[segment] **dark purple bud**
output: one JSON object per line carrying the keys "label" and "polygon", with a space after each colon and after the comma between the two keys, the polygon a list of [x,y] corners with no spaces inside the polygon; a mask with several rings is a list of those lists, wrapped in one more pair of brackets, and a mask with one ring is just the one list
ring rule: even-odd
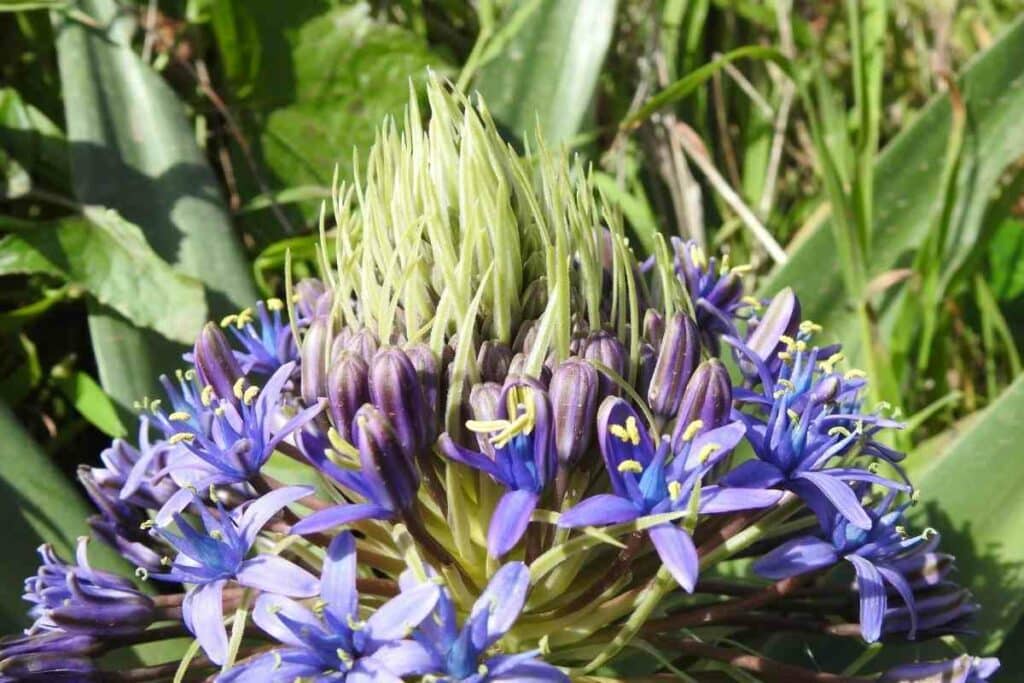
{"label": "dark purple bud", "polygon": [[0,661],[0,681],[19,681],[23,683],[90,683],[104,679],[91,658],[62,654],[39,654],[37,655],[18,655]]}
{"label": "dark purple bud", "polygon": [[233,399],[233,388],[236,382],[243,374],[241,367],[225,335],[215,323],[209,322],[202,328],[194,348],[194,363],[200,379],[204,385],[211,386],[218,397],[229,400]]}
{"label": "dark purple bud", "polygon": [[377,337],[374,333],[366,329],[361,329],[357,331],[352,331],[345,343],[345,348],[358,354],[369,364],[372,360],[377,352],[379,345]]}
{"label": "dark purple bud", "polygon": [[[582,347],[584,359],[598,362],[610,369],[622,377],[625,366],[626,352],[621,342],[613,335],[606,331],[599,331],[589,335]],[[601,397],[612,395],[618,395],[619,391],[618,385],[602,371],[599,371],[599,393]]]}
{"label": "dark purple bud", "polygon": [[663,315],[654,309],[647,309],[644,315],[643,326],[643,338],[652,345],[656,347],[660,346],[664,333],[665,327],[665,323]]}
{"label": "dark purple bud", "polygon": [[[479,421],[486,421],[498,419],[499,414],[499,402],[502,388],[500,384],[493,382],[488,382],[474,385],[470,393],[469,402],[472,419]],[[489,434],[477,433],[476,438],[481,451],[486,453],[494,458],[494,448],[489,439]]]}
{"label": "dark purple bud", "polygon": [[522,298],[521,314],[524,319],[537,319],[542,315],[547,305],[548,295],[548,290],[547,283],[545,278],[539,278],[534,280],[527,286]]}
{"label": "dark purple bud", "polygon": [[520,325],[519,330],[513,343],[512,348],[515,353],[529,353],[536,338],[537,328],[536,320],[527,320]]}
{"label": "dark purple bud", "polygon": [[651,379],[652,379],[657,358],[657,352],[655,347],[645,342],[640,345],[638,361],[638,372],[636,389],[639,395],[645,396],[649,390]]}
{"label": "dark purple bud", "polygon": [[383,485],[396,508],[403,510],[410,510],[415,502],[420,482],[420,476],[412,458],[386,414],[372,405],[366,404],[360,408],[356,415],[353,425],[353,430],[358,432],[356,440],[363,469],[372,473]]}
{"label": "dark purple bud", "polygon": [[748,336],[746,343],[748,347],[762,359],[766,361],[771,361],[784,346],[783,336],[795,336],[800,322],[801,308],[799,302],[792,289],[787,287],[779,292],[772,300],[760,318],[755,329]]}
{"label": "dark purple bud", "polygon": [[485,341],[480,347],[477,358],[477,362],[480,370],[481,380],[489,382],[503,382],[508,373],[511,360],[513,355],[512,350],[507,344],[499,341]]}
{"label": "dark purple bud", "polygon": [[551,370],[546,364],[541,366],[540,373],[540,377],[534,377],[526,371],[527,354],[523,353],[517,353],[511,360],[506,378],[517,377],[530,377],[535,380],[545,388],[549,385],[551,377]]}
{"label": "dark purple bud", "polygon": [[422,389],[415,367],[407,354],[396,347],[386,347],[377,352],[370,365],[370,400],[388,418],[403,447],[410,456],[415,456],[428,446],[433,437],[433,414]]}
{"label": "dark purple bud", "polygon": [[555,449],[560,463],[567,468],[575,465],[590,447],[595,428],[598,389],[600,379],[594,366],[582,359],[569,359],[560,364],[553,373],[550,385],[549,394],[553,413],[555,436]]}
{"label": "dark purple bud", "polygon": [[677,313],[668,320],[660,347],[647,395],[650,408],[655,414],[664,418],[674,417],[678,411],[686,385],[693,373],[700,359],[700,343],[698,331],[692,320],[685,313]]}
{"label": "dark purple bud", "polygon": [[111,636],[126,635],[143,631],[154,621],[156,616],[154,604],[148,596],[131,590],[118,590],[97,586],[85,576],[85,582],[72,572],[67,579],[67,587],[71,597],[48,611],[47,615],[53,623],[70,633],[81,633],[99,636]]}
{"label": "dark purple bud", "polygon": [[[698,433],[721,427],[729,421],[732,404],[732,385],[727,369],[720,360],[714,358],[700,364],[687,384],[676,420],[673,436],[673,447],[677,449],[681,447],[684,435],[689,430],[696,430],[687,436],[691,438]],[[701,426],[696,429],[691,426],[699,420]]]}
{"label": "dark purple bud", "polygon": [[102,643],[97,639],[91,636],[82,634],[71,634],[58,631],[43,631],[31,635],[6,637],[0,640],[0,661],[13,657],[40,655],[88,656],[99,652],[102,648]]}
{"label": "dark purple bud", "polygon": [[887,671],[878,679],[878,683],[944,683],[948,682],[983,683],[993,676],[1001,666],[997,658],[980,658],[964,654],[950,660],[933,662],[924,662],[900,665]]}
{"label": "dark purple bud", "polygon": [[421,388],[435,418],[440,412],[439,402],[441,387],[441,365],[437,357],[426,344],[415,343],[407,345],[404,349],[416,370]]}
{"label": "dark purple bud", "polygon": [[327,378],[328,413],[337,433],[347,441],[352,441],[351,426],[356,413],[362,405],[370,401],[369,384],[369,365],[355,352],[344,350],[333,363]]}
{"label": "dark purple bud", "polygon": [[317,317],[311,322],[302,341],[301,356],[301,396],[306,405],[313,405],[321,398],[327,396],[327,377],[331,324],[329,319],[325,317]]}

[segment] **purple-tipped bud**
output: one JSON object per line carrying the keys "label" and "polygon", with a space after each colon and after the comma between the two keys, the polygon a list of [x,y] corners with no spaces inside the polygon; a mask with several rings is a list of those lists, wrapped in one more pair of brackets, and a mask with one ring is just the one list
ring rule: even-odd
{"label": "purple-tipped bud", "polygon": [[366,404],[359,409],[353,423],[353,430],[357,431],[356,440],[363,469],[372,473],[384,487],[396,508],[403,510],[411,509],[415,501],[420,482],[420,475],[409,452],[386,414],[372,405]]}
{"label": "purple-tipped bud", "polygon": [[325,317],[317,317],[310,324],[302,341],[300,370],[301,374],[301,396],[306,405],[314,405],[318,399],[327,396],[327,366],[331,329],[331,324],[329,319]]}
{"label": "purple-tipped bud", "polygon": [[679,410],[673,435],[673,448],[681,448],[683,436],[693,423],[698,420],[702,423],[701,432],[721,427],[729,421],[732,403],[732,384],[727,370],[719,359],[711,359],[700,364],[687,384]]}
{"label": "purple-tipped bud", "polygon": [[511,349],[507,344],[497,341],[485,341],[480,347],[478,354],[477,361],[480,370],[481,380],[489,382],[503,382],[508,373],[513,354]]}
{"label": "purple-tipped bud", "polygon": [[763,360],[767,362],[773,360],[778,352],[783,349],[784,344],[781,338],[787,335],[791,337],[795,335],[800,322],[801,308],[798,300],[791,288],[785,288],[774,297],[761,317],[755,329],[748,336],[746,343],[749,348]]}
{"label": "purple-tipped bud", "polygon": [[553,413],[555,436],[555,447],[559,463],[566,467],[574,466],[590,447],[595,428],[598,388],[600,379],[596,370],[590,363],[579,359],[570,359],[558,365],[552,376],[549,392]]}
{"label": "purple-tipped bud", "polygon": [[700,359],[700,343],[698,331],[692,320],[685,313],[677,313],[668,320],[660,347],[647,395],[650,407],[655,414],[665,418],[674,417],[679,409],[685,388]]}
{"label": "purple-tipped bud", "polygon": [[96,638],[81,634],[71,634],[58,631],[43,631],[31,635],[6,637],[0,640],[0,660],[6,660],[13,657],[30,657],[36,655],[42,655],[86,656],[99,652],[102,648],[102,643]]}
{"label": "purple-tipped bud", "polygon": [[222,330],[215,323],[209,322],[202,328],[194,348],[194,363],[200,379],[204,385],[212,386],[216,395],[221,398],[232,400],[234,383],[244,374],[232,348]]}
{"label": "purple-tipped bud", "polygon": [[407,354],[399,348],[387,347],[377,352],[370,365],[370,400],[390,421],[403,447],[410,456],[415,456],[428,446],[433,437],[433,414],[422,389],[415,367]]}
{"label": "purple-tipped bud", "polygon": [[1000,661],[995,658],[980,658],[964,654],[954,659],[936,662],[926,662],[900,665],[887,671],[878,679],[878,683],[936,683],[943,682],[982,683],[995,675],[1000,667]]}
{"label": "purple-tipped bud", "polygon": [[528,354],[531,349],[536,338],[537,330],[537,325],[535,320],[527,320],[520,325],[519,330],[513,343],[512,348],[515,353],[521,353]]}
{"label": "purple-tipped bud", "polygon": [[663,315],[654,309],[649,309],[644,313],[643,326],[643,338],[653,346],[660,346],[665,330],[665,323]]}
{"label": "purple-tipped bud", "polygon": [[525,319],[537,319],[542,315],[547,305],[548,297],[548,288],[546,278],[539,278],[534,280],[527,286],[522,298],[521,316]]}
{"label": "purple-tipped bud", "polygon": [[406,345],[405,351],[416,370],[419,382],[432,413],[435,417],[440,414],[440,407],[439,402],[441,390],[441,365],[437,357],[426,344],[417,343]]}
{"label": "purple-tipped bud", "polygon": [[551,375],[551,369],[547,364],[543,365],[540,370],[540,377],[532,377],[526,370],[527,355],[524,353],[517,353],[511,360],[508,371],[507,377],[530,377],[534,379],[545,388],[549,386]]}
{"label": "purple-tipped bud", "polygon": [[360,355],[368,364],[372,361],[379,347],[379,343],[376,335],[368,329],[361,329],[352,332],[345,342],[345,348]]}
{"label": "purple-tipped bud", "polygon": [[22,681],[32,683],[49,683],[55,681],[72,681],[83,683],[102,680],[92,657],[103,650],[103,642],[91,636],[64,633],[59,630],[24,636],[11,637],[0,640],[0,681]]}
{"label": "purple-tipped bud", "polygon": [[295,284],[296,308],[300,318],[309,319],[328,314],[330,310],[330,294],[321,280],[313,278],[304,278]]}
{"label": "purple-tipped bud", "polygon": [[[479,421],[496,420],[499,415],[499,404],[502,388],[500,384],[493,382],[488,382],[474,385],[470,393],[469,404],[471,411],[472,419]],[[479,448],[493,458],[495,454],[493,445],[490,441],[489,435],[477,432],[476,437]]]}
{"label": "purple-tipped bud", "polygon": [[352,441],[351,426],[356,413],[362,405],[370,401],[369,384],[369,367],[362,357],[354,352],[345,350],[341,352],[330,368],[327,379],[328,413],[335,428],[341,437],[348,441]]}
{"label": "purple-tipped bud", "polygon": [[[604,331],[599,331],[589,335],[582,347],[583,359],[596,361],[609,368],[619,375],[623,375],[625,366],[626,352],[621,342],[611,333]],[[618,385],[603,372],[599,372],[599,392],[601,397],[619,394]]]}

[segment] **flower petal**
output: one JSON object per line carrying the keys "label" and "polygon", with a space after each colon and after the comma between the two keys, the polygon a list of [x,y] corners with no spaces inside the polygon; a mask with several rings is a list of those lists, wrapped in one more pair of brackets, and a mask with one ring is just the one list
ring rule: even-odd
{"label": "flower petal", "polygon": [[777,547],[756,561],[753,566],[754,572],[765,578],[777,580],[787,578],[830,566],[836,563],[839,558],[832,544],[812,536],[803,536],[789,541]]}
{"label": "flower petal", "polygon": [[415,628],[435,609],[441,591],[433,582],[420,585],[393,598],[376,610],[367,621],[365,631],[368,642],[378,647],[389,641],[404,639],[411,630]]}
{"label": "flower petal", "polygon": [[700,498],[700,514],[719,514],[744,510],[759,509],[776,505],[785,492],[773,489],[720,487],[716,485],[702,487]]}
{"label": "flower petal", "polygon": [[496,463],[486,455],[462,447],[455,443],[448,434],[443,434],[438,441],[438,447],[444,455],[450,459],[486,473],[496,480],[508,486],[512,485],[502,474]]}
{"label": "flower petal", "polygon": [[218,580],[195,588],[188,596],[189,607],[186,625],[197,639],[209,659],[217,664],[222,664],[227,654],[228,640],[223,620],[222,597],[225,580]]}
{"label": "flower petal", "polygon": [[366,519],[387,519],[393,516],[393,512],[387,508],[371,503],[346,503],[318,511],[304,518],[291,527],[290,533],[300,535],[304,535],[318,532],[345,524]]}
{"label": "flower petal", "polygon": [[905,603],[910,624],[907,635],[908,639],[913,640],[916,638],[917,628],[917,611],[913,591],[906,579],[897,571],[883,565],[877,565],[876,568],[884,580],[890,584],[897,592]]}
{"label": "flower petal", "polygon": [[291,597],[311,597],[320,593],[320,584],[316,577],[297,565],[277,555],[262,554],[243,562],[237,572],[236,579],[242,585]]}
{"label": "flower petal", "polygon": [[355,614],[358,607],[358,594],[356,588],[357,558],[354,538],[350,532],[344,531],[331,541],[323,567],[321,586],[321,595],[326,604],[326,609],[343,624],[347,617]]}
{"label": "flower petal", "polygon": [[488,673],[487,682],[492,683],[502,682],[541,683],[569,683],[569,677],[559,669],[539,659],[539,651],[534,650],[513,655],[499,655],[491,658],[485,662]]}
{"label": "flower petal", "polygon": [[276,640],[284,644],[304,649],[308,647],[307,642],[282,622],[280,616],[284,616],[295,623],[306,625],[313,629],[320,629],[320,623],[316,616],[307,608],[293,600],[279,595],[265,593],[258,596],[252,615],[253,621],[265,632]]}
{"label": "flower petal", "polygon": [[690,536],[683,530],[668,523],[655,526],[648,530],[648,534],[665,566],[671,573],[678,583],[688,592],[693,592],[699,571],[699,563],[696,549]]}
{"label": "flower petal", "polygon": [[871,519],[861,505],[856,495],[848,485],[839,479],[824,472],[800,472],[795,476],[811,484],[821,492],[837,510],[842,515],[854,525],[863,529],[870,529],[872,525]]}
{"label": "flower petal", "polygon": [[289,649],[280,649],[239,663],[216,678],[216,683],[245,683],[253,681],[289,681],[314,676],[322,672],[322,666],[318,664],[316,657],[305,650]]}
{"label": "flower petal", "polygon": [[776,466],[761,460],[754,459],[745,461],[727,473],[721,478],[721,484],[731,487],[744,488],[769,488],[781,482],[784,478],[783,474]]}
{"label": "flower petal", "polygon": [[491,518],[487,538],[488,552],[493,557],[500,557],[505,554],[515,546],[524,534],[539,498],[538,494],[527,490],[513,490],[504,494],[500,500]]}
{"label": "flower petal", "polygon": [[370,655],[362,658],[363,661],[369,660],[373,663],[378,663],[389,672],[401,677],[412,676],[419,676],[440,671],[444,665],[443,661],[439,655],[415,640],[406,639],[385,643]]}
{"label": "flower petal", "polygon": [[523,562],[510,562],[501,567],[492,577],[484,591],[476,601],[467,620],[466,628],[471,628],[470,623],[482,619],[486,622],[483,638],[473,644],[477,651],[482,652],[499,640],[514,624],[524,606],[530,582],[529,570]]}
{"label": "flower petal", "polygon": [[883,620],[887,605],[887,596],[882,577],[875,565],[869,561],[856,555],[850,555],[845,558],[853,565],[857,575],[857,582],[860,599],[860,622],[862,637],[869,643],[877,641],[880,635]]}
{"label": "flower petal", "polygon": [[561,515],[558,520],[557,525],[564,528],[572,528],[584,526],[596,526],[622,523],[634,520],[641,515],[642,511],[628,499],[611,494],[598,494],[585,499]]}
{"label": "flower petal", "polygon": [[245,541],[247,547],[251,547],[258,533],[271,518],[287,505],[314,493],[314,488],[306,486],[288,486],[271,491],[250,503],[238,519],[238,524],[241,536]]}

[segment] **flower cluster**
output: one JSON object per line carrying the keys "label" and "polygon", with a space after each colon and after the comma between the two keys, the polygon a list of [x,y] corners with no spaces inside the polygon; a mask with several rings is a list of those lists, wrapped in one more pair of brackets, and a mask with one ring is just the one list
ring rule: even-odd
{"label": "flower cluster", "polygon": [[[883,410],[864,407],[865,376],[847,367],[838,346],[820,345],[821,328],[801,318],[797,296],[786,289],[767,302],[746,295],[743,269],[706,256],[697,243],[678,241],[639,264],[615,212],[596,199],[585,172],[551,156],[528,166],[501,142],[487,113],[434,83],[427,92],[433,115],[424,127],[413,103],[402,135],[388,125],[368,158],[364,184],[338,193],[333,203],[336,230],[320,235],[322,276],[203,329],[175,379],[164,378],[166,399],[141,402],[137,446],[118,439],[79,477],[99,511],[89,522],[95,534],[136,569],[134,580],[90,567],[82,540],[73,565],[44,545],[39,573],[25,582],[34,623],[23,635],[0,641],[0,680],[166,680],[209,676],[221,681],[569,681],[601,674],[629,680],[634,649],[651,655],[644,673],[746,669],[744,680],[818,680],[813,672],[756,653],[768,633],[808,634],[864,642],[932,639],[969,632],[976,604],[952,579],[954,558],[940,551],[938,533],[907,531],[914,495],[890,436],[900,425]],[[870,656],[832,680],[986,680],[999,663],[958,654],[944,661],[910,662],[870,674]],[[162,664],[117,672],[113,651],[182,637],[194,637],[196,646]]]}

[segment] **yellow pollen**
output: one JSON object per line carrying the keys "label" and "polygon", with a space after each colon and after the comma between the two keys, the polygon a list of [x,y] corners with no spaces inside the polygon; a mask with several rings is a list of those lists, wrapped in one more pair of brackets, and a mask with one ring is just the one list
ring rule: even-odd
{"label": "yellow pollen", "polygon": [[233,314],[223,317],[219,325],[224,328],[228,327],[234,323],[238,318],[238,314]]}
{"label": "yellow pollen", "polygon": [[216,407],[213,412],[218,417],[222,416],[225,412],[225,408],[223,405],[219,405],[221,406]]}
{"label": "yellow pollen", "polygon": [[162,403],[158,398],[149,403],[149,410],[152,412],[156,412],[160,407]]}
{"label": "yellow pollen", "polygon": [[851,434],[849,430],[844,427],[840,425],[836,425],[828,430],[827,434],[830,436],[836,436],[849,437]]}
{"label": "yellow pollen", "polygon": [[810,320],[806,320],[801,322],[799,326],[800,331],[805,334],[810,334],[820,332],[823,330],[822,326]]}
{"label": "yellow pollen", "polygon": [[741,298],[741,302],[745,303],[747,305],[752,307],[756,310],[760,310],[762,306],[760,301],[754,297],[748,295]]}
{"label": "yellow pollen", "polygon": [[688,442],[692,440],[704,426],[703,420],[698,419],[690,423],[686,428],[682,435],[682,439],[684,442]]}
{"label": "yellow pollen", "polygon": [[707,266],[707,259],[703,250],[696,244],[690,244],[690,259],[697,267],[703,268]]}
{"label": "yellow pollen", "polygon": [[215,396],[215,392],[214,388],[210,385],[205,385],[201,391],[200,395],[201,401],[203,405],[208,407],[212,402]]}
{"label": "yellow pollen", "polygon": [[245,383],[245,379],[240,377],[236,381],[233,386],[232,390],[234,395],[238,399],[243,399],[243,391]]}
{"label": "yellow pollen", "polygon": [[792,354],[788,351],[780,351],[777,355],[779,359],[785,362],[792,361]]}
{"label": "yellow pollen", "polygon": [[283,664],[283,660],[281,655],[277,650],[272,651],[274,662],[272,669],[275,671],[279,670]]}
{"label": "yellow pollen", "polygon": [[190,442],[194,440],[195,434],[188,432],[180,432],[172,435],[168,440],[169,444],[175,445],[184,442]]}
{"label": "yellow pollen", "polygon": [[795,410],[791,409],[787,409],[787,414],[792,422],[799,422],[800,416]]}
{"label": "yellow pollen", "polygon": [[617,470],[621,473],[630,472],[639,474],[643,472],[643,467],[641,463],[635,460],[629,459],[623,461],[618,465]]}
{"label": "yellow pollen", "polygon": [[783,343],[789,348],[792,349],[796,343],[794,339],[788,335],[780,335],[779,340]]}
{"label": "yellow pollen", "polygon": [[740,265],[733,266],[730,270],[731,273],[740,275],[748,273],[753,270],[753,266],[750,264],[738,264]]}
{"label": "yellow pollen", "polygon": [[536,419],[536,403],[533,396],[533,390],[527,386],[514,386],[509,389],[506,399],[507,411],[509,415],[517,415],[513,420],[470,420],[466,422],[467,429],[476,433],[493,433],[489,440],[494,445],[499,448],[504,447],[511,439],[520,434],[528,435],[532,433]]}
{"label": "yellow pollen", "polygon": [[776,382],[787,391],[795,391],[795,386],[790,380],[786,379],[780,379]]}
{"label": "yellow pollen", "polygon": [[152,528],[155,526],[155,522],[152,520],[146,520],[139,524],[139,528],[142,530],[147,530]]}
{"label": "yellow pollen", "polygon": [[189,367],[184,374],[184,378],[190,382],[194,380],[196,376],[195,370]]}
{"label": "yellow pollen", "polygon": [[722,449],[721,444],[713,443],[709,443],[702,448],[698,455],[699,462],[704,463],[716,452]]}
{"label": "yellow pollen", "polygon": [[269,311],[278,311],[284,309],[284,303],[281,299],[274,297],[266,300],[266,305]]}
{"label": "yellow pollen", "polygon": [[259,387],[251,386],[244,391],[242,399],[245,405],[251,405],[259,393]]}
{"label": "yellow pollen", "polygon": [[358,631],[364,628],[364,623],[356,619],[351,615],[347,615],[347,623],[351,631]]}
{"label": "yellow pollen", "polygon": [[802,352],[806,351],[807,347],[807,342],[800,340],[795,343],[794,347],[797,352]]}
{"label": "yellow pollen", "polygon": [[488,667],[484,664],[480,664],[478,667],[478,674],[482,677],[486,677],[489,671]]}
{"label": "yellow pollen", "polygon": [[608,428],[612,435],[624,442],[629,443],[635,446],[640,444],[640,435],[635,416],[629,416],[624,425],[612,425]]}
{"label": "yellow pollen", "polygon": [[216,540],[223,540],[224,538],[223,532],[219,530],[215,529],[210,532],[210,537]]}
{"label": "yellow pollen", "polygon": [[680,481],[672,481],[668,483],[668,491],[670,499],[673,502],[678,500],[681,494],[682,487]]}
{"label": "yellow pollen", "polygon": [[253,321],[253,313],[252,308],[244,308],[238,315],[235,322],[236,327],[240,329],[244,327],[248,324]]}
{"label": "yellow pollen", "polygon": [[149,573],[147,569],[143,567],[137,567],[135,571],[135,575],[142,581],[147,581],[149,577]]}
{"label": "yellow pollen", "polygon": [[176,411],[171,413],[168,417],[169,421],[187,421],[191,419],[191,415],[189,413],[182,411]]}
{"label": "yellow pollen", "polygon": [[170,566],[172,563],[172,559],[167,556],[163,556],[160,558],[160,562],[162,566]]}
{"label": "yellow pollen", "polygon": [[867,374],[863,371],[858,369],[849,369],[844,375],[844,379],[861,379],[866,378]]}

